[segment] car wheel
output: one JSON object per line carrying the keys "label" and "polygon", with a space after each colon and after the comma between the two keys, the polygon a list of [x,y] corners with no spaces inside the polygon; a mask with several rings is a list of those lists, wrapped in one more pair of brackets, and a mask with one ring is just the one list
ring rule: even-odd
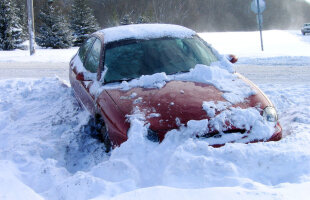
{"label": "car wheel", "polygon": [[107,153],[111,151],[112,144],[111,143],[108,132],[108,128],[106,124],[100,115],[99,114],[95,116],[96,130],[97,134],[98,132],[98,137],[101,142],[103,142],[106,148],[106,151]]}
{"label": "car wheel", "polygon": [[301,34],[305,35],[307,33],[304,32]]}
{"label": "car wheel", "polygon": [[87,124],[82,127],[83,132],[88,135],[98,140],[103,143],[104,143],[106,150],[105,150],[107,153],[111,151],[111,146],[112,148],[111,142],[109,138],[108,130],[106,125],[104,121],[100,115],[95,115],[95,117],[93,117],[91,116]]}

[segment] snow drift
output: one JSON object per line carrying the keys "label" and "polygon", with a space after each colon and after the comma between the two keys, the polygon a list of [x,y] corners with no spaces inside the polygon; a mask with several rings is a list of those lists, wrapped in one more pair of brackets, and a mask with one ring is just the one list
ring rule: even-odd
{"label": "snow drift", "polygon": [[[24,199],[109,199],[113,197],[117,199],[131,199],[133,195],[142,198],[155,196],[160,198],[169,197],[173,199],[189,199],[189,194],[198,194],[191,197],[197,199],[201,195],[207,195],[216,198],[225,197],[226,192],[233,197],[254,198],[257,193],[260,198],[272,199],[279,197],[290,197],[296,189],[303,198],[309,196],[309,191],[301,188],[308,188],[310,181],[310,154],[309,147],[310,139],[309,130],[310,126],[309,103],[306,99],[310,97],[308,91],[310,87],[301,85],[283,89],[281,85],[271,87],[267,85],[260,85],[263,89],[272,99],[280,111],[280,120],[287,136],[278,142],[274,142],[250,144],[228,144],[220,148],[215,148],[208,146],[208,142],[190,137],[179,137],[174,134],[169,135],[161,144],[151,142],[144,137],[145,125],[136,118],[132,118],[135,122],[131,128],[129,140],[120,147],[113,150],[110,155],[106,155],[104,145],[83,132],[83,128],[87,122],[89,115],[84,111],[80,110],[70,88],[59,79],[22,80],[5,80],[0,82],[0,199],[19,199],[22,193]],[[20,193],[14,192],[18,188]]]}

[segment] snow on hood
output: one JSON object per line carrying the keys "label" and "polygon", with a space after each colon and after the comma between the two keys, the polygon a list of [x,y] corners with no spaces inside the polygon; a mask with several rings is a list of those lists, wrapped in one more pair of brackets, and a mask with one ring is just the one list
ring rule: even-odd
{"label": "snow on hood", "polygon": [[[248,143],[255,140],[260,140],[265,141],[271,137],[275,131],[274,124],[263,119],[259,111],[255,108],[246,108],[246,109],[230,107],[228,102],[220,102],[216,103],[212,102],[204,102],[202,106],[204,110],[208,113],[210,112],[210,106],[217,111],[222,111],[218,114],[214,114],[210,119],[196,120],[189,120],[186,125],[181,124],[179,128],[168,131],[163,142],[167,140],[175,140],[179,141],[188,139],[189,138],[196,138],[196,136],[202,136],[207,133],[215,130],[219,131],[218,137],[202,138],[200,139],[205,141],[210,145],[226,144],[230,142],[239,143]],[[134,137],[136,141],[141,141],[142,136],[146,137],[148,128],[150,124],[146,121],[145,113],[139,110],[139,106],[136,106],[131,115],[127,115],[127,118],[131,125],[128,133],[128,137]],[[229,125],[237,128],[246,130],[246,132],[244,133],[224,134],[223,131],[227,129],[227,121]]]}
{"label": "snow on hood", "polygon": [[187,73],[182,73],[174,75],[168,75],[164,72],[151,75],[143,75],[139,78],[129,81],[125,81],[118,83],[107,84],[103,86],[100,81],[94,81],[89,91],[97,97],[103,90],[115,89],[128,90],[135,87],[150,88],[162,88],[167,82],[175,80],[196,82],[208,84],[215,86],[219,90],[223,92],[223,97],[228,101],[235,104],[236,103],[242,102],[248,97],[256,93],[243,81],[237,77],[237,75],[225,69],[225,68],[221,61],[217,61],[219,62],[212,63],[211,66],[201,65],[197,65]]}
{"label": "snow on hood", "polygon": [[162,24],[135,24],[133,25],[128,25],[113,27],[101,30],[99,32],[104,34],[104,42],[107,43],[115,41],[117,41],[125,39],[149,39],[165,37],[169,37],[186,38],[191,37],[196,34],[196,32],[192,30],[178,25]]}

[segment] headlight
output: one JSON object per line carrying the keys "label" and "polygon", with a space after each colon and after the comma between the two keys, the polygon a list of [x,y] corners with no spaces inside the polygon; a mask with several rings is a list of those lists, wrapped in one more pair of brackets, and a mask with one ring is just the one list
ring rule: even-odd
{"label": "headlight", "polygon": [[269,122],[273,122],[276,123],[278,119],[277,113],[274,107],[271,106],[267,106],[263,111],[263,116],[265,120]]}

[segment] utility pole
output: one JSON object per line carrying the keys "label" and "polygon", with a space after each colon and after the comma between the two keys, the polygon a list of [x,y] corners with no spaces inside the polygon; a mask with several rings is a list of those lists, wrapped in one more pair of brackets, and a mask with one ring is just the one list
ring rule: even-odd
{"label": "utility pole", "polygon": [[34,22],[33,4],[33,0],[27,0],[27,4],[28,18],[28,23],[29,39],[29,45],[30,55],[33,55],[35,53],[34,44],[35,39]]}
{"label": "utility pole", "polygon": [[260,33],[261,44],[261,48],[263,52],[264,50],[263,44],[262,31],[262,15],[260,9],[260,3],[259,1],[261,0],[257,0],[257,6],[258,16],[257,14],[258,18],[258,21]]}

